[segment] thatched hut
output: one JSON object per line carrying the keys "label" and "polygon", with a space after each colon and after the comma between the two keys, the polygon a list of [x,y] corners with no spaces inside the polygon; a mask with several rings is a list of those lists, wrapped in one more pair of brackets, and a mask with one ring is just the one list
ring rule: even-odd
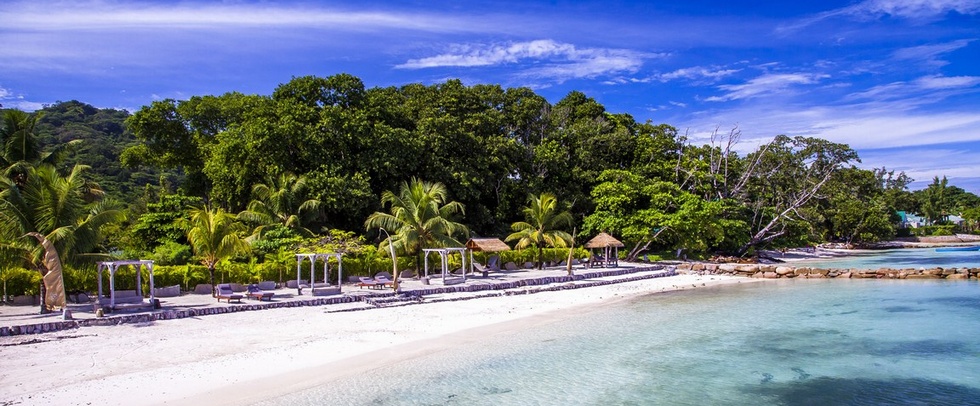
{"label": "thatched hut", "polygon": [[497,238],[472,238],[467,241],[466,246],[470,253],[470,263],[471,267],[470,271],[478,270],[483,273],[484,278],[488,276],[489,271],[500,271],[499,256],[494,254],[489,258],[488,263],[485,268],[477,269],[476,263],[473,259],[473,252],[480,252],[497,253],[503,251],[507,251],[511,249],[505,242]]}
{"label": "thatched hut", "polygon": [[[590,250],[589,267],[600,266],[614,267],[618,265],[618,248],[626,246],[624,244],[606,232],[602,232],[586,243],[584,247]],[[598,249],[599,253],[595,253]]]}

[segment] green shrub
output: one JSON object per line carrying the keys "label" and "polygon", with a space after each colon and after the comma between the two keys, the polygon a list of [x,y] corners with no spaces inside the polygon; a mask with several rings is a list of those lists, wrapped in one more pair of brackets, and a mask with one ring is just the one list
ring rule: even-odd
{"label": "green shrub", "polygon": [[190,246],[172,241],[167,241],[157,247],[153,252],[150,257],[156,264],[163,265],[179,265],[186,264],[191,261],[193,253]]}
{"label": "green shrub", "polygon": [[0,279],[6,282],[6,291],[9,296],[30,295],[34,295],[38,294],[41,278],[40,273],[34,270],[29,270],[21,268],[4,268],[0,274]]}
{"label": "green shrub", "polygon": [[[537,262],[537,249],[524,249],[522,250],[515,250],[500,252],[501,263],[513,262],[520,265],[529,262]],[[569,248],[545,248],[542,252],[542,260],[545,262],[558,263],[568,260]],[[580,247],[574,248],[573,258],[578,259],[583,259],[588,258],[589,254],[588,250]]]}
{"label": "green shrub", "polygon": [[915,236],[951,236],[955,234],[955,225],[933,225],[929,226],[925,226],[912,229],[912,234]]}

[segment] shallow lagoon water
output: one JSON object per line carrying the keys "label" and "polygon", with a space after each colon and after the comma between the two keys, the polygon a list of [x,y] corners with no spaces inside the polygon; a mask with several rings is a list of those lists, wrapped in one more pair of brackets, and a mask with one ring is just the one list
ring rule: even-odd
{"label": "shallow lagoon water", "polygon": [[980,404],[980,284],[968,281],[829,280],[787,280],[655,294],[607,306],[519,332],[496,334],[476,345],[448,347],[441,352],[283,397],[264,404],[439,405],[633,405],[677,405]]}
{"label": "shallow lagoon water", "polygon": [[901,269],[913,269],[938,267],[947,268],[980,267],[980,251],[941,252],[937,252],[935,248],[913,248],[911,249],[895,249],[875,251],[868,251],[857,254],[834,258],[793,261],[788,265],[829,268],[854,269],[878,269],[882,268]]}

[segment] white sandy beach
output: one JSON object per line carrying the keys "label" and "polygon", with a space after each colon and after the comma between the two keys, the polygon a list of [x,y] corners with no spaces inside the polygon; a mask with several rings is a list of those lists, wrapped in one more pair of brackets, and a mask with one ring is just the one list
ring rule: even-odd
{"label": "white sandy beach", "polygon": [[723,276],[682,275],[595,287],[524,295],[505,296],[340,313],[327,313],[325,307],[284,308],[154,322],[150,325],[124,325],[105,327],[89,327],[55,333],[0,338],[0,404],[47,405],[214,404],[247,404],[318,385],[331,380],[376,369],[392,363],[467,344],[477,344],[488,335],[548,323],[623,299],[664,291],[734,283],[748,283],[754,280]]}

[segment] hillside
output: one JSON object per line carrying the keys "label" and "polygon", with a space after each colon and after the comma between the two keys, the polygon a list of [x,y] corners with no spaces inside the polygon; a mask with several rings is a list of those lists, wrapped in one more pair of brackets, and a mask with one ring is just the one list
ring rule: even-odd
{"label": "hillside", "polygon": [[75,140],[83,140],[77,149],[66,157],[65,165],[70,166],[79,163],[91,166],[92,180],[101,185],[108,195],[115,199],[126,200],[142,192],[143,187],[148,184],[159,185],[161,170],[150,168],[127,169],[121,165],[119,156],[123,149],[136,143],[136,139],[131,132],[127,131],[124,122],[130,115],[128,111],[113,109],[100,109],[81,102],[73,100],[52,105],[39,110],[42,115],[36,126],[35,131],[42,148]]}

